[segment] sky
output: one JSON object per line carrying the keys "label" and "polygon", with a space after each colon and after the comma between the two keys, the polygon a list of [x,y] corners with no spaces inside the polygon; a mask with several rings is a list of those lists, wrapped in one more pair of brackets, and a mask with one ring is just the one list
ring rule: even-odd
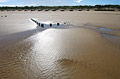
{"label": "sky", "polygon": [[72,5],[93,5],[102,4],[100,5],[109,4],[120,5],[120,0],[0,0],[0,6],[57,6]]}

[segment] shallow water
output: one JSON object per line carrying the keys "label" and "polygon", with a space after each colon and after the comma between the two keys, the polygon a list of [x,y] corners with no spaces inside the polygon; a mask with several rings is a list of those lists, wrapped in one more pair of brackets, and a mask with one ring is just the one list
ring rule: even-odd
{"label": "shallow water", "polygon": [[114,31],[112,29],[106,28],[98,28],[102,31]]}

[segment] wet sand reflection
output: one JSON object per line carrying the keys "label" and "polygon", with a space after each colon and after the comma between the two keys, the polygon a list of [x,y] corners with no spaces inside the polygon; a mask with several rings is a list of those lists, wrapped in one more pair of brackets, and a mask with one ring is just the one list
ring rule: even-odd
{"label": "wet sand reflection", "polygon": [[[52,29],[47,29],[43,31],[38,33],[32,31],[32,33],[30,30],[31,35],[27,37],[25,37],[25,40],[22,40],[18,42],[13,46],[10,47],[5,50],[0,50],[0,60],[1,65],[0,63],[0,78],[13,79],[28,79],[55,79],[67,79],[65,78],[70,79],[68,78],[75,79],[73,78],[80,79],[78,78],[86,79],[91,78],[104,79],[108,78],[110,79],[114,79],[114,78],[118,79],[120,78],[119,73],[118,73],[120,69],[119,58],[119,50],[118,50],[112,46],[109,42],[103,39],[100,34],[94,31],[82,28],[59,29],[56,29],[50,28]],[[110,49],[111,50],[106,50],[106,49]],[[35,35],[32,34],[36,33]]]}
{"label": "wet sand reflection", "polygon": [[[0,79],[120,79],[120,47],[119,41],[120,33],[120,17],[119,12],[96,12],[90,11],[88,12],[84,11],[80,12],[76,11],[72,12],[62,12],[56,11],[55,13],[53,12],[47,12],[47,13],[43,11],[39,12],[38,11],[30,12],[12,12],[8,12],[4,11],[6,12],[0,12],[1,16],[6,15],[8,16],[5,18],[1,17],[0,20]],[[61,29],[49,28],[41,32],[39,28],[38,26],[38,30],[32,28],[35,28],[33,21],[28,20],[32,17],[36,18],[40,21],[51,21],[48,23],[50,23],[54,24],[51,22],[59,23],[60,21],[60,24],[67,21],[73,24],[73,28],[68,29],[64,29],[63,26]],[[7,35],[8,36],[3,36],[3,35]],[[74,26],[77,25],[79,26]],[[31,29],[33,30],[28,30]],[[18,32],[20,33],[15,33]],[[10,34],[13,33],[15,34]],[[115,46],[117,45],[118,47]]]}

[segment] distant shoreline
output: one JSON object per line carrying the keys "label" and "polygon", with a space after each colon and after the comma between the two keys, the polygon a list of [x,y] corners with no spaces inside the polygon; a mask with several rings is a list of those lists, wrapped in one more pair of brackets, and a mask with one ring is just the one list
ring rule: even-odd
{"label": "distant shoreline", "polygon": [[97,5],[93,6],[87,5],[84,6],[81,5],[77,6],[24,6],[22,7],[18,6],[14,7],[6,6],[2,6],[0,7],[0,11],[59,11],[57,10],[62,11],[120,11],[120,5]]}
{"label": "distant shoreline", "polygon": [[39,11],[37,12],[44,11],[49,12],[50,11],[54,11],[52,12],[59,11],[63,11],[61,12],[68,11],[72,11],[70,12],[75,11],[109,11],[113,12],[120,11],[120,10],[116,9],[60,9],[56,10],[52,9],[50,10],[46,9],[40,10],[42,9],[28,9],[30,10],[24,9],[19,10],[13,9],[9,10],[0,10],[1,12],[5,11],[9,12],[10,11],[20,11],[18,12],[23,11]]}

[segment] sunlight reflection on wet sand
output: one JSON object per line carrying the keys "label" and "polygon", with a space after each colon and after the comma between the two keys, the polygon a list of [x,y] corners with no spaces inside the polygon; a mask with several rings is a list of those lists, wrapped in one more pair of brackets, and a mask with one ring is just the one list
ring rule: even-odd
{"label": "sunlight reflection on wet sand", "polygon": [[[96,77],[98,78],[98,79],[102,78],[114,78],[114,75],[114,74],[112,75],[113,77],[110,76],[105,72],[110,68],[114,66],[109,67],[105,69],[104,67],[105,62],[106,63],[108,62],[106,58],[107,57],[109,57],[109,54],[108,56],[104,54],[104,55],[101,53],[108,51],[106,52],[112,53],[113,51],[117,53],[118,52],[114,49],[109,50],[105,50],[107,47],[108,49],[110,48],[107,44],[102,47],[101,46],[105,43],[103,39],[99,36],[96,36],[97,33],[93,32],[92,32],[89,30],[88,29],[86,33],[86,30],[82,29],[68,29],[64,30],[54,29],[48,29],[36,35],[31,37],[26,40],[27,42],[28,40],[33,44],[30,48],[30,50],[23,58],[26,64],[25,63],[25,67],[30,67],[25,69],[27,70],[25,71],[29,72],[31,71],[31,73],[30,73],[32,78],[63,78],[61,79],[68,78],[88,78],[88,77],[92,78]],[[99,64],[96,65],[94,64],[98,62],[100,62],[104,64],[99,67]],[[98,41],[102,40],[101,43],[102,44],[97,45]],[[104,68],[106,71],[100,70]],[[95,62],[95,60],[97,56],[97,60]],[[96,73],[96,75],[92,75],[95,73]],[[79,33],[84,33],[84,35],[82,34]],[[104,60],[104,63],[102,61]],[[116,64],[118,63],[113,63]],[[99,78],[98,77],[96,76],[99,76]],[[100,59],[99,57],[100,55]],[[101,58],[102,56],[102,60]],[[97,69],[99,68],[101,69]],[[76,32],[77,31],[79,32]],[[88,38],[90,39],[87,39]],[[100,53],[102,54],[99,54]],[[119,76],[118,77],[119,79]]]}
{"label": "sunlight reflection on wet sand", "polygon": [[[0,48],[0,79],[81,79],[120,79],[120,62],[119,64],[120,56],[120,52],[119,48],[115,47],[112,43],[108,41],[111,35],[105,34],[107,35],[102,36],[104,32],[105,33],[112,33],[116,34],[119,33],[114,31],[114,30],[109,32],[109,30],[103,30],[98,32],[99,29],[95,29],[91,26],[87,25],[89,26],[85,28],[81,27],[63,28],[64,29],[56,28],[52,28],[39,30],[35,28],[36,29],[33,29],[21,32],[10,34],[2,38],[1,37],[2,41],[0,40],[1,47]],[[28,15],[26,12],[27,21],[29,17],[31,17],[36,16],[40,14],[41,13],[36,13],[36,15],[32,14]],[[44,13],[39,16],[41,20],[44,19],[46,20],[46,13],[45,15]],[[82,22],[86,21],[84,18],[89,19],[85,16],[89,14],[85,14],[81,13],[82,14],[84,15],[83,21],[81,19],[81,23]],[[21,15],[19,14],[12,17],[13,19],[17,16],[19,16],[20,17],[25,15]],[[68,17],[69,17],[74,14],[70,13],[69,12]],[[97,17],[101,17],[99,13],[98,16],[95,12],[94,15],[97,15]],[[79,15],[80,13],[75,13],[77,14],[73,16]],[[7,21],[2,19],[1,18],[2,22]],[[61,22],[65,19],[61,18]],[[90,14],[88,17],[90,17],[90,15],[93,15],[93,13]],[[79,20],[74,20],[79,23]],[[19,27],[16,25],[14,25],[14,27]],[[111,39],[116,39],[116,37],[115,37]],[[77,18],[73,18],[72,20],[76,19]],[[63,14],[61,16],[57,16],[60,18]],[[49,19],[52,16],[50,15]],[[16,21],[19,22],[19,19]],[[8,19],[12,19],[10,18],[8,17]],[[104,39],[104,37],[108,39]],[[4,28],[6,27],[1,27]]]}

